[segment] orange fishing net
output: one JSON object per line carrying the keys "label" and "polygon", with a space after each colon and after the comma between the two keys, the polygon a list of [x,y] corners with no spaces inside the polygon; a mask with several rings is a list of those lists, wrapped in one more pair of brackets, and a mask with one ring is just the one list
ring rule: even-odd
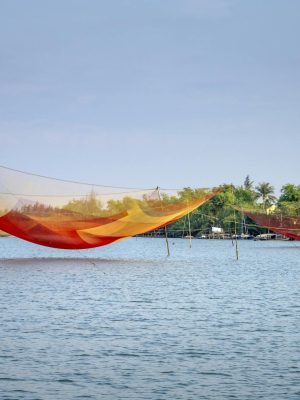
{"label": "orange fishing net", "polygon": [[37,244],[56,248],[69,249],[82,249],[102,246],[129,237],[147,232],[171,223],[179,219],[203,204],[218,192],[205,189],[185,189],[181,191],[157,189],[129,189],[103,186],[66,181],[35,175],[0,167],[0,230],[17,237]]}
{"label": "orange fishing net", "polygon": [[300,217],[296,216],[284,215],[280,212],[268,213],[262,211],[254,210],[249,210],[243,209],[242,212],[258,224],[264,227],[269,229],[274,232],[295,240],[300,240]]}

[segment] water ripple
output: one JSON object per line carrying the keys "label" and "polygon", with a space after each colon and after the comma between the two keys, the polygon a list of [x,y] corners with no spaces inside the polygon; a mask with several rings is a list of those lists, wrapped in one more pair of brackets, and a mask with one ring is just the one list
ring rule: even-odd
{"label": "water ripple", "polygon": [[277,243],[241,242],[239,263],[229,241],[194,241],[191,250],[185,240],[174,240],[171,257],[167,259],[164,239],[134,239],[103,248],[76,253],[41,248],[8,237],[0,242],[0,398],[10,400],[104,399],[175,400],[222,400],[227,399],[250,400],[295,400],[300,398],[299,284],[300,264],[298,254],[299,246],[289,242],[284,245]]}

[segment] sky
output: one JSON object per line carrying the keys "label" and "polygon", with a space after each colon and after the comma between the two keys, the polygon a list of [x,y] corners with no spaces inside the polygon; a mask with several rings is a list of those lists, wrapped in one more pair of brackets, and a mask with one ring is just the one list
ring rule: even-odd
{"label": "sky", "polygon": [[166,188],[209,187],[228,182],[240,185],[248,173],[256,183],[264,181],[272,182],[278,192],[282,184],[289,182],[299,184],[300,111],[300,2],[296,0],[61,0],[44,1],[36,0],[0,0],[0,165],[45,175],[106,185],[148,188],[158,186]]}

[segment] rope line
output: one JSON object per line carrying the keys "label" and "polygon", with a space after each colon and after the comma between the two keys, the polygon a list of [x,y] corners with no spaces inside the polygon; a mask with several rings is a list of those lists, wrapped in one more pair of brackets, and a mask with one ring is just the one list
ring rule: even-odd
{"label": "rope line", "polygon": [[[139,191],[142,191],[155,190],[155,188],[143,188],[120,186],[114,186],[98,184],[78,181],[74,180],[70,180],[58,178],[30,172],[23,171],[18,169],[11,168],[6,166],[0,165],[0,168],[11,171],[26,175],[34,176],[40,178],[51,180],[68,183],[83,185],[88,186],[92,186],[108,188],[123,189]],[[185,188],[160,188],[161,191],[181,191]],[[210,190],[210,188],[202,188],[200,189],[206,190]]]}
{"label": "rope line", "polygon": [[91,183],[76,181],[57,178],[29,172],[27,172],[20,170],[11,168],[6,166],[0,165],[0,168],[27,175],[33,176],[45,179],[68,183],[84,185],[89,186],[103,187],[110,188],[122,189],[137,190],[142,190],[140,191],[147,190],[154,190],[154,188],[134,188],[118,186],[101,185],[99,184]]}

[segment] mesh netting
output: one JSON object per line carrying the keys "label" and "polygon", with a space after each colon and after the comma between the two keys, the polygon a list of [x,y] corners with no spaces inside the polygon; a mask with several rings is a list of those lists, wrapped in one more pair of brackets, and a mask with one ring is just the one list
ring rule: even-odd
{"label": "mesh netting", "polygon": [[247,210],[243,209],[242,212],[258,224],[278,234],[280,234],[288,238],[296,240],[300,240],[300,217],[298,216],[283,215],[282,213],[276,212],[272,213],[268,213],[260,211]]}
{"label": "mesh netting", "polygon": [[150,231],[171,223],[179,219],[203,204],[218,192],[206,189],[165,190],[160,188],[152,189],[134,189],[110,187],[66,181],[35,175],[0,167],[0,230],[17,237],[43,246],[66,249],[82,249],[103,246],[122,239]]}

